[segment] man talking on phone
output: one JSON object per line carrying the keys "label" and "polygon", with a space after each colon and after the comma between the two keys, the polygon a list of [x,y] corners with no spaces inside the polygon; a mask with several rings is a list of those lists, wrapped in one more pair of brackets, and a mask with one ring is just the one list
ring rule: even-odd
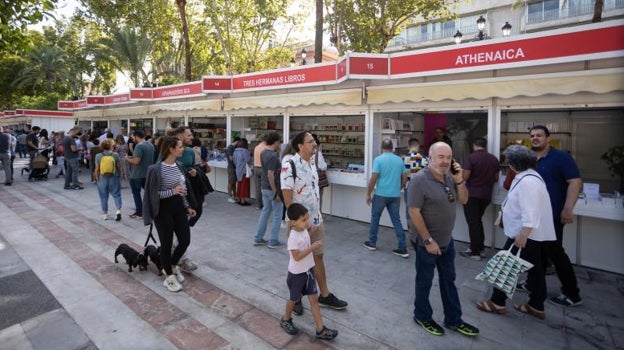
{"label": "man talking on phone", "polygon": [[413,320],[430,334],[441,336],[445,333],[444,329],[434,321],[429,296],[434,275],[434,268],[438,269],[440,294],[444,308],[444,326],[467,336],[476,336],[480,332],[477,328],[463,321],[460,302],[455,283],[455,268],[454,264],[455,250],[451,234],[454,226],[457,204],[466,204],[469,194],[463,178],[461,164],[453,162],[451,146],[443,142],[436,142],[429,148],[429,166],[423,169],[412,178],[408,187],[408,204],[411,223],[410,232],[411,240],[416,252],[416,264],[414,315]]}

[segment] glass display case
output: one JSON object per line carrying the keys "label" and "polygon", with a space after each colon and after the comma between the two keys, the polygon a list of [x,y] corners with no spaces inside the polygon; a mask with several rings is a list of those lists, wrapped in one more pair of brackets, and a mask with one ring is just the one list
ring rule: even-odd
{"label": "glass display case", "polygon": [[422,143],[424,142],[423,136],[424,132],[424,119],[423,115],[415,112],[386,112],[376,114],[375,117],[381,124],[380,129],[381,139],[390,138],[393,142],[396,154],[403,155],[407,153],[409,148],[408,143],[409,139],[416,138]]}
{"label": "glass display case", "polygon": [[295,116],[290,118],[290,135],[294,137],[299,131],[308,130],[317,135],[322,148],[323,155],[328,165],[329,170],[335,169],[345,172],[364,173],[365,145],[365,119],[363,115],[357,115],[353,116]]}
{"label": "glass display case", "polygon": [[231,133],[232,139],[236,137],[246,138],[249,144],[249,149],[253,150],[255,146],[259,144],[264,136],[272,132],[276,132],[283,137],[283,116],[280,115],[276,116],[242,116],[240,117],[236,116],[231,118],[232,129]]}
{"label": "glass display case", "polygon": [[192,129],[196,138],[200,140],[204,146],[213,151],[225,151],[227,144],[227,129],[226,131],[227,122],[225,117],[221,118],[197,117],[189,119],[189,125]]}

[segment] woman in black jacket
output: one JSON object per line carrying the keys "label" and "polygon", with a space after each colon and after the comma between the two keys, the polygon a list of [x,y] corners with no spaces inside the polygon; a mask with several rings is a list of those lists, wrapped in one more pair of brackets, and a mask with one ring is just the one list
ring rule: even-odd
{"label": "woman in black jacket", "polygon": [[[187,195],[190,186],[180,166],[175,160],[182,154],[184,148],[181,141],[177,138],[168,136],[163,138],[160,149],[161,161],[148,168],[145,188],[147,192],[144,197],[143,212],[144,223],[148,225],[153,221],[157,229],[161,246],[160,258],[166,277],[163,284],[169,291],[176,292],[182,289],[181,284],[185,279],[177,265],[190,243],[190,236],[189,217],[193,217],[197,214],[191,207]],[[172,253],[173,236],[175,232],[178,244]]]}

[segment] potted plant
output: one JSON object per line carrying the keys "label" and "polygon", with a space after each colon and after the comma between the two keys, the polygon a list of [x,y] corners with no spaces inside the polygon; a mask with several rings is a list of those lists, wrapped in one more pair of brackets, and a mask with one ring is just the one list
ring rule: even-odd
{"label": "potted plant", "polygon": [[619,192],[624,194],[624,146],[616,146],[609,148],[603,155],[602,153],[601,159],[605,160],[611,173],[612,177],[619,176],[620,178]]}

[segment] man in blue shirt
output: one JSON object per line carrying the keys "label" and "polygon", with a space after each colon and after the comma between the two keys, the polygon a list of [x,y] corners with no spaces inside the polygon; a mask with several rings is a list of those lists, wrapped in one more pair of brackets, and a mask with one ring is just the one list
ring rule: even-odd
{"label": "man in blue shirt", "polygon": [[[394,227],[398,243],[398,248],[392,251],[394,254],[405,258],[409,257],[406,247],[406,243],[405,236],[400,218],[400,197],[401,191],[407,180],[403,159],[393,153],[393,145],[391,139],[384,139],[381,144],[381,148],[382,154],[373,160],[373,164],[372,175],[369,181],[366,201],[369,206],[372,202],[371,213],[371,219],[369,236],[369,240],[363,243],[368,250],[376,250],[377,237],[379,225],[379,221],[384,208],[387,208],[389,214]],[[374,189],[374,195],[371,200],[371,194]]]}
{"label": "man in blue shirt", "polygon": [[543,125],[535,125],[530,130],[530,136],[532,148],[538,156],[537,171],[542,177],[545,182],[550,198],[556,236],[557,240],[547,245],[545,254],[552,262],[562,285],[560,296],[548,299],[551,303],[564,306],[578,306],[582,303],[575,274],[569,258],[562,245],[564,224],[573,223],[573,212],[582,184],[579,171],[573,159],[567,152],[556,149],[549,145],[550,131]]}

